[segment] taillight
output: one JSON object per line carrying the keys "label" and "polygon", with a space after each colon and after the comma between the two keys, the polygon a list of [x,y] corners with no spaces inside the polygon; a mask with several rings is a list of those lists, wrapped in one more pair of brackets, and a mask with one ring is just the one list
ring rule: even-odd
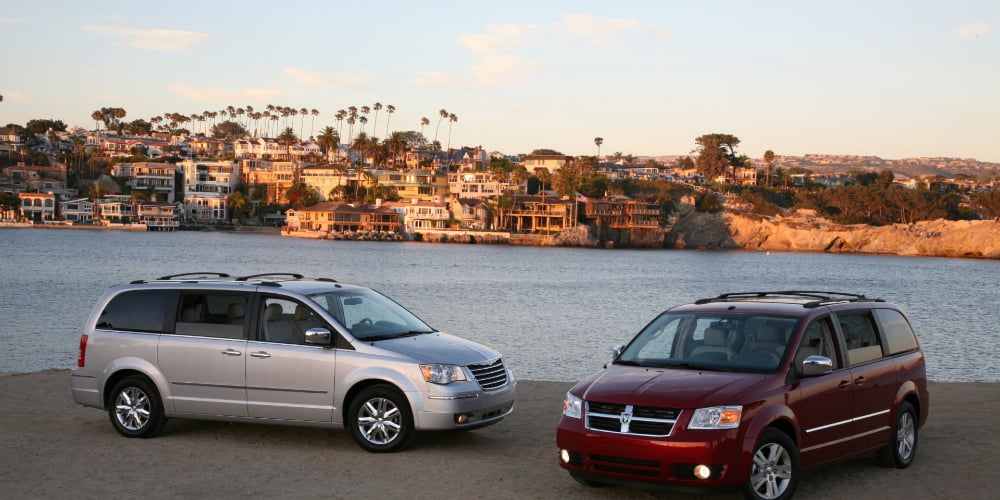
{"label": "taillight", "polygon": [[88,339],[88,335],[82,334],[80,340],[79,345],[77,365],[79,367],[84,367],[85,365],[86,350]]}

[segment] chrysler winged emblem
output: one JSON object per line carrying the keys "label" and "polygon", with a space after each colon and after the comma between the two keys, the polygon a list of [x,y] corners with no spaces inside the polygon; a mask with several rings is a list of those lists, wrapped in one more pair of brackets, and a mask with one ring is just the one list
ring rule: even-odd
{"label": "chrysler winged emblem", "polygon": [[620,428],[620,432],[625,433],[629,432],[629,425],[631,421],[633,416],[632,409],[632,405],[627,405],[623,413],[619,414]]}

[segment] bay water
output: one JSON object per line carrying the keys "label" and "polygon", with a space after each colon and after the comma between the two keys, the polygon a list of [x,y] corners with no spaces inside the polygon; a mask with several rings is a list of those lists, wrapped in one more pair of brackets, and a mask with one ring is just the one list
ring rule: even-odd
{"label": "bay water", "polygon": [[929,379],[944,382],[1000,381],[1000,261],[909,257],[740,251],[655,250],[612,250],[514,246],[308,240],[245,232],[149,232],[0,228],[0,372],[24,372],[73,367],[83,322],[100,294],[111,285],[183,272],[224,272],[234,276],[270,272],[291,272],[367,286],[391,296],[433,327],[501,350],[517,378],[534,380],[575,381],[600,368],[610,357],[612,346],[626,342],[658,313],[671,306],[722,293],[773,290],[823,290],[865,294],[899,304],[906,310],[926,352]]}

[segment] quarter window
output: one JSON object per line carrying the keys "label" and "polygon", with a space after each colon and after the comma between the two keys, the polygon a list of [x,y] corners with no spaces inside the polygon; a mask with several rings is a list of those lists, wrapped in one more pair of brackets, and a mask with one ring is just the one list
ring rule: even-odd
{"label": "quarter window", "polygon": [[890,309],[877,309],[875,314],[884,331],[886,339],[886,346],[890,355],[917,349],[918,343],[914,333],[910,325],[903,315],[897,311]]}
{"label": "quarter window", "polygon": [[165,312],[170,304],[175,303],[176,292],[165,290],[138,290],[119,294],[110,301],[101,314],[97,321],[96,328],[108,330],[159,333],[163,331]]}

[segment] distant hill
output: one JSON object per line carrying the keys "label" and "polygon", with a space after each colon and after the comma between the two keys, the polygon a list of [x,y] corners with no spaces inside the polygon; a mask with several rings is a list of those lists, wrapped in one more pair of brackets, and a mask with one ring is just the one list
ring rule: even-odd
{"label": "distant hill", "polygon": [[[804,156],[776,156],[774,167],[786,169],[794,167],[801,167],[816,173],[830,174],[835,173],[844,173],[856,170],[869,171],[891,170],[897,175],[901,174],[908,177],[942,176],[950,179],[960,174],[977,177],[985,181],[1000,176],[1000,164],[967,159],[936,157],[928,157],[888,160],[873,156],[808,154]],[[684,155],[666,155],[655,157],[656,161],[668,163]],[[757,166],[764,166],[763,159],[752,159]]]}

